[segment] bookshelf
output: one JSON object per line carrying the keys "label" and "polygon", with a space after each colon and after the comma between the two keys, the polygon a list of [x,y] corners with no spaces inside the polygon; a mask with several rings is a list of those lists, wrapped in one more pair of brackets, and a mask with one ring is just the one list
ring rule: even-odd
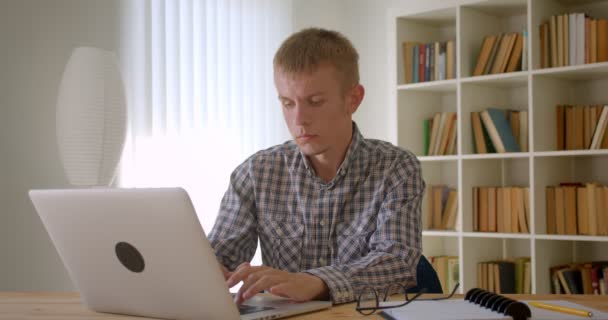
{"label": "bookshelf", "polygon": [[[389,98],[393,121],[390,125],[392,143],[418,154],[427,186],[443,184],[458,190],[458,216],[455,230],[423,230],[423,253],[427,256],[459,256],[461,294],[477,285],[477,262],[529,255],[531,259],[532,293],[545,294],[550,293],[549,267],[558,264],[596,260],[608,260],[608,236],[561,235],[547,234],[545,187],[567,181],[598,182],[608,185],[608,149],[556,151],[555,104],[608,104],[608,62],[540,69],[538,25],[553,15],[569,12],[587,12],[598,18],[608,18],[608,0],[593,1],[551,0],[489,0],[446,7],[430,7],[426,10],[414,11],[391,9],[388,16],[389,62]],[[511,233],[477,232],[473,230],[473,190],[474,186],[522,186],[530,189],[530,215],[528,223],[529,233]],[[470,113],[491,107],[528,111],[528,152],[475,154]],[[427,42],[456,40],[456,79],[405,84],[402,42],[408,41]],[[477,76],[472,76],[485,35],[527,31],[527,69],[515,72]],[[424,156],[423,122],[436,112],[457,112],[457,154],[443,156]],[[428,199],[423,199],[423,225],[428,218],[425,213]]]}

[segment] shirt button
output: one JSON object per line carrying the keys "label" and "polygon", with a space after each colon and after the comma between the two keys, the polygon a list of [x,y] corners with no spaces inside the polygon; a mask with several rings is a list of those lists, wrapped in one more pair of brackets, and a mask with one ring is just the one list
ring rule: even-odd
{"label": "shirt button", "polygon": [[326,224],[325,219],[321,219],[323,220],[320,220],[319,224],[322,226],[324,226]]}
{"label": "shirt button", "polygon": [[326,260],[324,258],[320,258],[319,260],[319,264],[324,265],[325,265]]}
{"label": "shirt button", "polygon": [[277,229],[276,232],[278,236],[282,236],[283,234],[282,230],[281,229]]}

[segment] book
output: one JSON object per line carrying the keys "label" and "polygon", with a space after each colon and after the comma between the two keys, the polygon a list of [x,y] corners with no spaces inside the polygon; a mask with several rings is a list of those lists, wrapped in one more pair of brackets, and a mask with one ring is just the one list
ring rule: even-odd
{"label": "book", "polygon": [[[427,300],[414,301],[403,307],[384,309],[382,317],[389,319],[442,319],[446,320],[457,319],[485,319],[489,320],[500,319],[522,320],[551,319],[558,320],[575,318],[571,315],[551,311],[532,306],[529,301],[519,301],[512,298],[508,299],[502,295],[478,288],[474,288],[467,291],[463,299]],[[591,308],[572,302],[561,300],[541,300],[540,302],[592,312],[595,318],[604,319],[608,318],[608,313]],[[503,308],[492,307],[495,301],[508,301]],[[394,305],[394,301],[381,302],[380,306]]]}
{"label": "book", "polygon": [[519,65],[520,67],[522,63],[523,45],[524,45],[523,38],[523,33],[517,33],[515,36],[513,47],[510,58],[506,67],[506,72],[513,72],[517,70]]}
{"label": "book", "polygon": [[558,43],[557,38],[558,40],[557,33],[557,15],[556,17],[555,15],[551,17],[549,26],[550,32],[550,62],[549,67],[557,67],[558,65]]}
{"label": "book", "polygon": [[476,65],[472,76],[477,76],[482,75],[485,67],[488,62],[492,49],[496,40],[497,36],[494,35],[490,36],[485,37],[481,46]]}
{"label": "book", "polygon": [[597,30],[598,23],[597,25],[597,20],[593,19],[590,22],[590,46],[589,44],[590,50],[590,63],[594,63],[597,62]]}
{"label": "book", "polygon": [[500,188],[490,187],[488,187],[488,195],[487,199],[488,203],[488,225],[486,230],[484,231],[491,232],[496,232],[497,228],[496,223],[497,216],[496,207],[496,194],[497,190],[500,190]]}
{"label": "book", "polygon": [[414,69],[413,71],[414,63],[414,49],[417,43],[415,42],[404,42],[402,45],[403,56],[404,76],[404,80],[406,84],[414,83]]}
{"label": "book", "polygon": [[598,229],[597,218],[598,216],[596,198],[595,193],[596,195],[596,190],[597,186],[593,183],[586,183],[587,198],[587,207],[588,235],[598,235]]}
{"label": "book", "polygon": [[559,150],[565,150],[565,134],[564,130],[565,126],[565,106],[563,105],[557,105],[556,108],[556,126],[557,124],[556,131],[557,135],[556,144],[556,149]]}
{"label": "book", "polygon": [[431,129],[429,148],[428,155],[435,155],[434,150],[435,150],[435,146],[439,137],[440,132],[439,131],[441,117],[441,113],[435,113],[433,117]]}
{"label": "book", "polygon": [[577,221],[576,214],[577,216],[576,207],[576,187],[572,186],[563,187],[564,201],[565,224],[565,228],[566,234],[571,235],[577,235]]}
{"label": "book", "polygon": [[504,187],[499,189],[502,194],[503,204],[502,208],[503,214],[503,220],[504,232],[508,233],[512,232],[516,232],[516,228],[514,231],[512,228],[512,210],[511,191],[509,187]]}
{"label": "book", "polygon": [[447,146],[450,140],[451,135],[455,134],[457,124],[456,119],[456,112],[444,112],[443,115],[445,115],[445,123],[443,129],[441,133],[441,137],[439,147],[436,155],[444,155],[448,154]]}
{"label": "book", "polygon": [[430,155],[429,154],[430,137],[431,123],[432,119],[426,119],[424,120],[423,121],[423,154],[426,156]]}
{"label": "book", "polygon": [[576,26],[575,30],[576,34],[575,38],[576,44],[575,46],[576,50],[576,55],[575,64],[580,65],[585,63],[585,46],[586,42],[585,40],[586,36],[585,19],[585,13],[575,13],[575,20]]}
{"label": "book", "polygon": [[491,74],[495,74],[502,73],[504,69],[505,62],[504,62],[507,58],[512,48],[512,39],[513,33],[508,33],[502,37],[500,45],[496,54],[495,60],[492,65]]}
{"label": "book", "polygon": [[564,188],[560,187],[555,187],[555,216],[556,234],[566,234],[565,219],[564,191]]}
{"label": "book", "polygon": [[591,144],[589,145],[589,149],[600,149],[602,141],[606,133],[608,125],[608,106],[604,106],[596,126],[591,140]]}
{"label": "book", "polygon": [[493,68],[493,66],[495,62],[498,50],[505,35],[504,33],[499,35],[498,35],[495,42],[494,43],[488,59],[488,61],[484,67],[484,68],[483,75],[490,74]]}
{"label": "book", "polygon": [[588,223],[589,216],[588,197],[587,192],[587,188],[583,187],[579,187],[577,190],[577,203],[578,233],[582,235],[589,235],[589,221]]}
{"label": "book", "polygon": [[445,230],[449,229],[451,230],[455,228],[456,219],[458,210],[458,194],[456,190],[450,190],[449,193],[447,202],[444,211],[441,224],[441,229]]}
{"label": "book", "polygon": [[480,231],[479,226],[479,188],[477,187],[473,187],[473,204],[472,202],[473,208],[473,231],[478,232],[476,231]]}
{"label": "book", "polygon": [[483,123],[487,130],[494,146],[499,153],[512,152],[519,152],[519,147],[513,136],[505,115],[504,110],[492,108],[490,108],[481,112],[481,116]]}
{"label": "book", "polygon": [[603,62],[608,61],[608,19],[598,19],[597,26],[597,62]]}
{"label": "book", "polygon": [[487,232],[488,230],[489,211],[488,204],[488,187],[479,187],[479,193],[478,197],[479,201],[479,231],[483,232]]}
{"label": "book", "polygon": [[550,61],[549,57],[550,53],[549,34],[549,23],[545,22],[539,26],[539,30],[540,42],[539,46],[540,48],[540,60],[541,68],[546,68],[550,67]]}
{"label": "book", "polygon": [[546,189],[546,234],[557,234],[556,223],[556,207],[555,188],[549,185]]}
{"label": "book", "polygon": [[525,200],[525,195],[524,188],[513,188],[513,192],[512,196],[515,195],[515,200],[513,201],[517,207],[517,215],[518,227],[519,232],[529,233],[528,220],[526,215]]}
{"label": "book", "polygon": [[519,128],[520,132],[519,133],[519,144],[521,152],[528,152],[528,112],[526,111],[519,111],[519,122],[520,120]]}
{"label": "book", "polygon": [[568,23],[568,41],[569,45],[568,48],[569,56],[568,65],[575,65],[577,60],[577,47],[576,49],[577,43],[577,24],[576,13],[567,13]]}
{"label": "book", "polygon": [[456,52],[455,49],[455,44],[454,40],[449,40],[451,41],[447,41],[446,48],[446,78],[449,79],[454,79],[456,74],[456,68],[455,57]]}

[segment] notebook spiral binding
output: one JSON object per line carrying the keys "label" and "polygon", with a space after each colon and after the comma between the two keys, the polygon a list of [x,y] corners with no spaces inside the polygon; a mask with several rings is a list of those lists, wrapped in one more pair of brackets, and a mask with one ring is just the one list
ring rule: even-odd
{"label": "notebook spiral binding", "polygon": [[501,295],[478,288],[468,290],[465,296],[465,300],[483,307],[510,317],[515,320],[525,320],[531,318],[531,312],[528,306],[524,303],[505,297]]}

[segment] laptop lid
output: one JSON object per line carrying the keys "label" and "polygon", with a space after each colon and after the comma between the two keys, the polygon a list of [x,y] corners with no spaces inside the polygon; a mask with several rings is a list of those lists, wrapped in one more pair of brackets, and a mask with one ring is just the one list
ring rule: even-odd
{"label": "laptop lid", "polygon": [[330,307],[330,302],[314,302],[298,304],[279,298],[271,298],[270,309],[265,298],[256,297],[247,303],[264,310],[245,314],[241,317],[232,299],[213,251],[199,222],[187,192],[180,188],[161,188],[157,189],[100,189],[30,190],[30,197],[85,305],[94,311],[174,319],[243,319],[276,318]]}

